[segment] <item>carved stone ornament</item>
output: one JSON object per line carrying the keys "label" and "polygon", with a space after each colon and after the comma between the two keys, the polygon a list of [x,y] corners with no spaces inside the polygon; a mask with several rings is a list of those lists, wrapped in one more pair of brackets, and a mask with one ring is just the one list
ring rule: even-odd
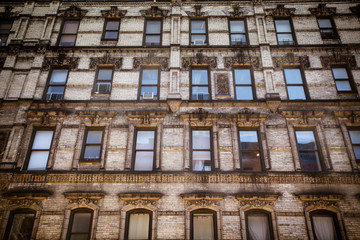
{"label": "carved stone ornament", "polygon": [[265,10],[270,14],[268,15],[275,16],[290,16],[294,15],[296,9],[294,8],[285,8],[283,4],[279,4],[278,3],[277,8],[273,9],[269,9]]}
{"label": "carved stone ornament", "polygon": [[139,58],[137,57],[134,58],[133,66],[134,70],[139,70],[141,65],[160,65],[161,69],[161,70],[166,71],[168,70],[169,60],[169,58],[165,57],[156,57],[155,58],[154,53],[150,53],[149,52],[148,57]]}
{"label": "carved stone ornament", "polygon": [[122,58],[112,58],[109,53],[106,53],[103,57],[97,58],[90,58],[90,62],[89,69],[93,70],[96,69],[96,66],[101,65],[114,65],[115,69],[116,70],[120,70],[122,66]]}
{"label": "carved stone ornament", "polygon": [[277,194],[259,194],[253,193],[255,194],[236,194],[235,197],[240,203],[240,206],[250,206],[255,208],[255,207],[274,206],[274,202],[278,199],[279,195]]}
{"label": "carved stone ornament", "polygon": [[360,4],[359,4],[355,7],[351,7],[349,8],[353,14],[356,14],[358,18],[359,17],[360,19]]}
{"label": "carved stone ornament", "polygon": [[310,13],[317,16],[330,16],[335,14],[336,12],[336,8],[334,7],[326,7],[326,4],[319,4],[317,8],[309,8]]}
{"label": "carved stone ornament", "polygon": [[351,123],[359,124],[360,122],[360,111],[357,111],[348,110],[344,111],[334,111],[335,118],[336,117],[340,119],[343,119]]}
{"label": "carved stone ornament", "polygon": [[127,10],[119,10],[117,6],[112,6],[111,5],[110,10],[101,10],[101,13],[103,17],[108,18],[119,18],[124,17],[127,12]]}
{"label": "carved stone ornament", "polygon": [[58,122],[59,121],[63,119],[70,113],[68,110],[58,109],[45,110],[45,109],[38,110],[30,109],[31,110],[27,110],[27,117],[28,121],[35,122],[41,122],[42,125],[47,125]]}
{"label": "carved stone ornament", "polygon": [[8,205],[13,205],[20,208],[23,207],[23,208],[27,208],[33,205],[40,206],[41,206],[42,202],[49,196],[49,193],[18,193],[12,192],[14,193],[6,193],[4,194],[4,198],[8,200]]}
{"label": "carved stone ornament", "polygon": [[36,53],[39,54],[45,54],[47,50],[47,45],[42,45],[38,44],[37,46],[36,44]]}
{"label": "carved stone ornament", "polygon": [[195,5],[194,7],[195,11],[193,12],[186,12],[188,16],[193,17],[201,17],[205,16],[205,12],[201,12],[201,10],[202,6],[200,5]]}
{"label": "carved stone ornament", "polygon": [[5,12],[1,12],[0,15],[1,18],[10,18],[16,16],[14,15],[16,14],[11,12],[13,8],[12,6],[5,6]]}
{"label": "carved stone ornament", "polygon": [[339,202],[341,201],[343,196],[339,194],[299,194],[298,197],[304,204],[305,208],[310,206],[318,208],[337,207]]}
{"label": "carved stone ornament", "polygon": [[68,9],[64,10],[60,10],[59,12],[59,16],[61,16],[65,18],[78,18],[78,19],[82,18],[86,15],[87,11],[88,10],[81,10],[79,7],[75,6],[70,6]]}
{"label": "carved stone ornament", "polygon": [[164,111],[127,111],[126,114],[130,121],[135,123],[139,123],[145,125],[162,122],[165,117],[167,113]]}
{"label": "carved stone ornament", "polygon": [[200,108],[189,114],[184,114],[180,115],[181,120],[189,122],[191,126],[211,126],[221,118],[221,114],[210,114],[205,110],[202,108]]}
{"label": "carved stone ornament", "polygon": [[65,66],[69,68],[71,70],[77,70],[80,58],[74,57],[69,57],[64,54],[59,54],[59,56],[57,57],[45,57],[44,62],[43,60],[42,70],[50,70],[51,66]]}
{"label": "carved stone ornament", "polygon": [[100,200],[103,198],[104,198],[105,194],[101,192],[73,192],[69,193],[64,193],[65,198],[68,199],[70,205],[71,204],[76,204],[84,206],[86,206],[90,204],[98,205]]}
{"label": "carved stone ornament", "polygon": [[344,55],[339,51],[334,51],[332,55],[330,56],[320,56],[320,59],[323,67],[327,69],[330,69],[331,64],[345,64],[351,67],[352,68],[356,68],[356,60],[354,55]]}
{"label": "carved stone ornament", "polygon": [[169,11],[167,10],[162,10],[160,9],[156,6],[151,6],[151,8],[147,10],[140,10],[141,15],[144,17],[165,17],[167,16]]}
{"label": "carved stone ornament", "polygon": [[292,53],[288,53],[286,56],[282,57],[272,57],[275,69],[279,70],[282,66],[287,65],[301,65],[306,69],[310,68],[310,64],[309,57],[307,56],[296,56]]}
{"label": "carved stone ornament", "polygon": [[256,113],[253,111],[247,108],[243,108],[238,114],[228,114],[225,118],[229,121],[234,122],[239,126],[259,126],[260,122],[263,122],[267,119],[268,115],[264,114]]}
{"label": "carved stone ornament", "polygon": [[225,68],[229,70],[233,68],[233,66],[251,66],[255,68],[253,69],[260,70],[260,61],[258,57],[254,57],[246,56],[245,55],[243,51],[239,51],[234,57],[226,57],[224,58],[224,62]]}
{"label": "carved stone ornament", "polygon": [[160,200],[163,195],[164,194],[158,193],[125,193],[123,194],[119,194],[119,200],[124,202],[124,205],[132,205],[138,207],[143,207],[147,205],[151,205],[155,206],[158,200],[159,201]]}
{"label": "carved stone ornament", "polygon": [[219,206],[221,201],[223,200],[225,196],[224,194],[210,193],[192,193],[190,194],[180,194],[180,197],[185,201],[187,206],[207,207],[214,205]]}
{"label": "carved stone ornament", "polygon": [[8,49],[8,53],[9,55],[13,55],[18,56],[20,51],[20,46],[9,46]]}
{"label": "carved stone ornament", "polygon": [[223,95],[228,96],[230,95],[229,82],[228,78],[228,74],[220,73],[222,74],[215,74],[216,84],[216,94],[219,95]]}
{"label": "carved stone ornament", "polygon": [[77,111],[78,116],[81,118],[83,118],[83,121],[89,120],[91,123],[92,124],[98,124],[101,122],[107,122],[109,121],[116,116],[117,112],[115,111],[102,111],[96,110],[98,111],[93,110],[90,110],[86,111]]}
{"label": "carved stone ornament", "polygon": [[182,66],[183,70],[190,70],[190,67],[193,66],[210,66],[211,69],[214,70],[217,68],[217,58],[215,57],[207,57],[205,56],[201,53],[196,53],[196,57],[186,57],[182,58]]}
{"label": "carved stone ornament", "polygon": [[170,109],[173,113],[177,113],[179,111],[181,103],[182,103],[182,100],[167,100],[168,106],[169,104]]}
{"label": "carved stone ornament", "polygon": [[324,114],[324,111],[310,111],[292,110],[283,110],[282,112],[281,110],[281,115],[286,118],[288,122],[292,122],[296,124],[304,125],[311,124],[316,124],[321,121],[322,118]]}
{"label": "carved stone ornament", "polygon": [[230,12],[230,16],[233,17],[243,17],[244,15],[243,11],[239,10],[241,9],[240,7],[236,5],[237,6],[233,6],[233,12]]}

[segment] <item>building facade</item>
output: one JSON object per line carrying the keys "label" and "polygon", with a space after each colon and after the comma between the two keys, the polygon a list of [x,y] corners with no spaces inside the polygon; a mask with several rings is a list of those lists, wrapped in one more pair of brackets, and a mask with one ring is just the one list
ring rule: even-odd
{"label": "building facade", "polygon": [[360,100],[360,1],[355,1],[259,0],[245,1],[166,0],[156,1],[65,1],[53,0],[0,2],[0,239],[287,239],[360,239]]}

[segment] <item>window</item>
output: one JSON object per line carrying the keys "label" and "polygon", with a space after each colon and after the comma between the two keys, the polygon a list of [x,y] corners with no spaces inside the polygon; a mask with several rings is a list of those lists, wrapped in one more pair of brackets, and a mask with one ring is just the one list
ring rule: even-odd
{"label": "window", "polygon": [[209,240],[213,240],[217,239],[216,231],[217,227],[216,220],[216,213],[217,212],[206,209],[201,209],[191,212],[191,239],[194,240],[200,240],[204,239]]}
{"label": "window", "polygon": [[9,240],[18,239],[25,240],[29,240],[31,239],[35,218],[35,211],[30,210],[26,209],[21,209],[23,210],[16,210],[10,213],[10,215],[9,220],[7,225],[4,239]]}
{"label": "window", "polygon": [[151,211],[150,211],[143,209],[137,209],[127,213],[126,222],[125,239],[128,240],[142,239],[143,240],[147,239],[151,240],[151,227],[152,215]]}
{"label": "window", "polygon": [[103,39],[101,40],[118,40],[119,33],[120,21],[121,20],[108,20],[108,18],[105,22],[103,35]]}
{"label": "window", "polygon": [[111,89],[113,74],[113,69],[111,68],[100,68],[97,73],[95,82],[94,91],[96,93],[106,94],[110,93]]}
{"label": "window", "polygon": [[192,70],[191,73],[191,79],[192,77],[191,86],[191,100],[210,100],[210,96],[208,76],[208,72],[207,70],[203,70],[197,69],[199,70]]}
{"label": "window", "polygon": [[136,133],[135,150],[134,159],[133,170],[136,171],[152,171],[154,167],[155,151],[155,130],[137,130]]}
{"label": "window", "polygon": [[160,46],[161,44],[161,37],[162,21],[158,20],[146,20],[145,40],[145,46]]}
{"label": "window", "polygon": [[101,156],[102,141],[103,135],[103,130],[101,129],[87,129],[86,134],[84,145],[82,153],[82,160],[87,161],[96,161],[100,160]]}
{"label": "window", "polygon": [[350,129],[349,132],[350,137],[354,153],[356,161],[360,161],[360,130],[354,129]]}
{"label": "window", "polygon": [[31,147],[27,164],[26,169],[29,170],[46,170],[47,165],[51,147],[54,131],[52,130],[47,130],[43,129],[45,130],[36,130],[32,140]]}
{"label": "window", "polygon": [[337,39],[338,37],[338,35],[335,29],[332,19],[328,18],[318,18],[317,20],[319,28],[320,28],[320,32],[322,39]]}
{"label": "window", "polygon": [[211,131],[209,130],[192,130],[192,170],[195,171],[211,171],[212,169],[212,158],[211,137]]}
{"label": "window", "polygon": [[278,43],[280,45],[291,45],[295,44],[292,27],[289,19],[277,19],[279,20],[275,20],[275,24],[276,32]]}
{"label": "window", "polygon": [[140,91],[140,97],[139,95],[140,100],[157,100],[159,99],[159,95],[158,91],[159,87],[159,70],[157,69],[143,69],[141,73],[141,81],[140,86],[141,84]]}
{"label": "window", "polygon": [[258,137],[258,132],[255,130],[240,130],[239,132],[240,146],[241,168],[245,171],[260,171],[262,170],[261,159],[260,149]]}
{"label": "window", "polygon": [[207,43],[207,30],[206,21],[204,20],[191,20],[190,23],[190,33],[191,31],[190,37],[191,45],[199,46],[208,44]]}
{"label": "window", "polygon": [[332,67],[332,72],[335,82],[338,93],[345,93],[356,92],[356,88],[353,82],[351,77],[350,79],[347,69],[344,67]]}
{"label": "window", "polygon": [[313,230],[314,238],[317,240],[327,240],[331,239],[333,240],[342,239],[339,230],[338,222],[337,219],[336,214],[326,211],[320,210],[312,213],[311,214],[311,219]]}
{"label": "window", "polygon": [[264,211],[254,210],[256,211],[251,211],[247,213],[246,212],[247,239],[252,240],[269,240],[273,239],[273,233],[270,219],[270,214]]}
{"label": "window", "polygon": [[6,46],[6,44],[8,37],[9,36],[13,21],[11,20],[4,19],[0,19],[0,46]]}
{"label": "window", "polygon": [[255,95],[254,88],[254,86],[250,69],[235,69],[234,71],[234,75],[235,81],[234,79],[235,86],[235,90],[236,100],[253,100]]}
{"label": "window", "polygon": [[70,240],[88,240],[90,239],[91,231],[92,219],[93,215],[93,211],[89,209],[83,208],[85,209],[77,209],[72,211],[71,214],[69,226],[67,239]]}
{"label": "window", "polygon": [[50,79],[48,85],[47,92],[45,98],[45,100],[62,100],[64,95],[64,93],[69,71],[65,69],[56,69],[52,70]]}
{"label": "window", "polygon": [[321,167],[319,157],[318,146],[317,146],[315,137],[313,131],[295,131],[298,149],[301,165],[303,171],[321,171]]}
{"label": "window", "polygon": [[296,69],[284,69],[284,71],[286,86],[287,91],[289,100],[306,100],[307,98],[307,93],[305,90],[304,84],[302,76],[302,71],[301,73],[300,69],[294,68]]}
{"label": "window", "polygon": [[78,20],[66,20],[63,25],[59,42],[59,46],[74,46],[76,41],[77,33],[80,21]]}
{"label": "window", "polygon": [[243,20],[231,20],[229,21],[230,31],[230,41],[231,45],[243,45],[247,44],[246,32],[245,21]]}

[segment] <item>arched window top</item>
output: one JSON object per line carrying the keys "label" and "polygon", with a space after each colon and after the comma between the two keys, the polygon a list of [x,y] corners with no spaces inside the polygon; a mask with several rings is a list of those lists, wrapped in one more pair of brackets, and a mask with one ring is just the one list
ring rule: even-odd
{"label": "arched window top", "polygon": [[17,209],[13,210],[10,214],[8,223],[6,229],[4,239],[8,240],[9,239],[22,239],[24,240],[31,239],[33,230],[36,212],[37,211],[35,211],[31,209],[23,208],[21,209]]}
{"label": "arched window top", "polygon": [[90,239],[92,226],[93,210],[92,210],[88,208],[78,208],[71,211],[70,221],[69,223],[67,239]]}
{"label": "arched window top", "polygon": [[264,210],[257,209],[253,209],[246,212],[246,223],[247,239],[254,240],[270,240],[274,239],[273,228],[272,229],[271,218],[271,213]]}
{"label": "arched window top", "polygon": [[126,219],[125,238],[126,240],[139,239],[151,239],[152,233],[152,211],[146,209],[140,208],[136,208],[138,209],[133,209],[127,212]]}

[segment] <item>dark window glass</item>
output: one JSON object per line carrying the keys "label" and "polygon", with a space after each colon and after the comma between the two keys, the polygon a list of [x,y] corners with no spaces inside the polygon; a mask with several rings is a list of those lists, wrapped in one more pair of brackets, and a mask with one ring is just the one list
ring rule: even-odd
{"label": "dark window glass", "polygon": [[159,98],[158,87],[159,89],[159,71],[156,69],[143,69],[142,72],[141,81],[140,96],[140,100],[158,100]]}
{"label": "dark window glass", "polygon": [[349,133],[352,145],[356,160],[359,161],[360,161],[360,130],[349,130]]}
{"label": "dark window glass", "polygon": [[69,230],[67,239],[70,240],[88,240],[90,239],[92,215],[93,214],[91,210],[87,209],[77,209],[79,210],[74,210],[71,214],[70,222],[69,226]]}
{"label": "dark window glass", "polygon": [[34,135],[30,152],[27,166],[27,170],[45,170],[46,168],[50,152],[53,136],[54,131],[52,130],[37,130]]}
{"label": "dark window glass", "polygon": [[341,237],[338,230],[339,229],[337,220],[336,215],[336,214],[330,212],[324,211],[320,210],[322,211],[317,211],[311,214],[311,218],[313,229],[313,233],[316,240],[336,240],[341,239]]}
{"label": "dark window glass", "polygon": [[253,87],[252,78],[251,74],[250,69],[235,69],[234,72],[235,81],[235,85],[236,99],[239,100],[252,100],[254,99],[253,92]]}
{"label": "dark window glass", "polygon": [[299,154],[302,168],[303,171],[321,171],[321,167],[319,157],[318,149],[313,131],[296,131],[296,136]]}
{"label": "dark window glass", "polygon": [[191,91],[191,100],[210,100],[209,86],[208,75],[208,71],[206,70],[192,70],[192,74]]}
{"label": "dark window glass", "polygon": [[204,20],[191,20],[190,24],[191,40],[191,45],[206,45],[207,43],[207,34],[206,21]]}
{"label": "dark window glass", "polygon": [[136,139],[134,163],[134,167],[133,167],[135,171],[153,171],[155,152],[155,131],[151,130],[151,131],[147,130],[141,131],[143,130],[138,130],[136,133]]}
{"label": "dark window glass", "polygon": [[63,99],[66,83],[69,71],[64,69],[55,69],[57,70],[52,70],[51,77],[49,81],[47,92],[46,96],[45,97],[46,100],[61,100]]}
{"label": "dark window glass", "polygon": [[245,24],[244,20],[231,20],[229,21],[230,27],[230,37],[231,45],[243,45],[247,43],[246,35],[246,31]]}
{"label": "dark window glass", "polygon": [[258,211],[253,211],[246,214],[247,232],[247,239],[252,240],[260,240],[258,239],[265,240],[269,240],[273,239],[273,237],[269,216],[269,214],[267,213],[262,212]]}
{"label": "dark window glass", "polygon": [[212,240],[217,239],[216,234],[216,213],[210,210],[204,209],[200,209],[202,210],[198,210],[191,213],[191,239],[194,240]]}
{"label": "dark window glass", "polygon": [[61,33],[59,44],[59,46],[74,46],[75,44],[77,34],[79,23],[79,21],[77,20],[66,20],[64,23]]}
{"label": "dark window glass", "polygon": [[337,67],[333,67],[332,70],[332,71],[336,86],[338,92],[344,92],[344,93],[348,92],[352,92],[356,91],[352,88],[354,88],[352,85],[351,79],[350,79],[346,68]]}
{"label": "dark window glass", "polygon": [[289,100],[306,100],[306,96],[305,92],[304,85],[300,69],[284,69],[284,72],[287,90]]}
{"label": "dark window glass", "polygon": [[105,40],[116,40],[118,39],[119,31],[120,21],[118,20],[106,20],[105,24],[105,28],[103,38]]}
{"label": "dark window glass", "polygon": [[112,84],[113,73],[113,69],[99,69],[96,78],[94,92],[97,93],[104,93],[102,94],[110,93]]}
{"label": "dark window glass", "polygon": [[211,171],[212,159],[210,136],[210,130],[192,130],[192,170],[195,171]]}
{"label": "dark window glass", "polygon": [[85,143],[83,151],[83,155],[82,159],[85,160],[100,160],[101,156],[102,141],[103,135],[103,131],[101,130],[87,130]]}
{"label": "dark window glass", "polygon": [[147,20],[146,23],[145,45],[148,46],[160,46],[161,44],[161,25],[162,25],[161,21],[155,20]]}
{"label": "dark window glass", "polygon": [[151,239],[151,212],[141,209],[130,212],[130,213],[127,214],[127,218],[126,225],[127,223],[126,232],[127,232],[126,237],[127,240],[136,240],[140,239],[142,240]]}
{"label": "dark window glass", "polygon": [[262,171],[261,162],[260,149],[259,144],[258,135],[257,131],[253,130],[240,130],[239,132],[240,146],[241,166],[242,170],[247,171]]}
{"label": "dark window glass", "polygon": [[284,20],[275,20],[275,24],[277,37],[278,43],[280,45],[292,45],[294,44],[293,33],[290,22],[290,20],[286,19],[282,19]]}
{"label": "dark window glass", "polygon": [[0,19],[0,46],[6,46],[6,44],[13,22],[12,20]]}
{"label": "dark window glass", "polygon": [[35,212],[29,211],[13,211],[15,212],[11,212],[4,239],[7,240],[14,240],[18,239],[25,240],[30,240],[33,229],[34,222],[35,218]]}
{"label": "dark window glass", "polygon": [[329,18],[321,18],[317,19],[317,20],[320,30],[320,32],[322,39],[337,39],[338,37],[337,32],[336,32],[331,19]]}

